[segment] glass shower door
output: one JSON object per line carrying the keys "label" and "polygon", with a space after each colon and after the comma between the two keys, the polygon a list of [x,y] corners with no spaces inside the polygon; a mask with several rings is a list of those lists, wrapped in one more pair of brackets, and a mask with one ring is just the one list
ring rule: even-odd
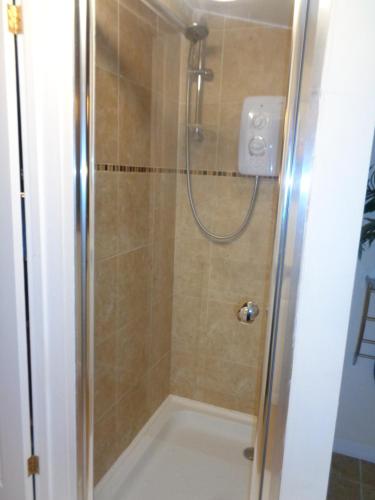
{"label": "glass shower door", "polygon": [[271,275],[278,200],[282,128],[289,79],[292,7],[289,1],[279,8],[257,8],[246,1],[226,3],[170,1],[159,2],[96,0],[94,78],[95,169],[94,396],[94,495],[95,499],[143,499],[227,498],[244,500],[248,498],[265,350]]}

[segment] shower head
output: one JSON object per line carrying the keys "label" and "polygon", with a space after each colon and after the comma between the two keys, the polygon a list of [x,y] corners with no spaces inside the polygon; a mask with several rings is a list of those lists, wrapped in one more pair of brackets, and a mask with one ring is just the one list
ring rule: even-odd
{"label": "shower head", "polygon": [[197,23],[198,22],[193,22],[190,26],[186,28],[185,33],[185,37],[193,43],[195,43],[206,38],[208,36],[209,32],[208,28],[206,25]]}

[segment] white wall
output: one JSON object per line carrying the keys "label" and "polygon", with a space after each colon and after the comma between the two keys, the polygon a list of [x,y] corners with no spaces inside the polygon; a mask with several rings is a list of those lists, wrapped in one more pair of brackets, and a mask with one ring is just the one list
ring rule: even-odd
{"label": "white wall", "polygon": [[[326,496],[338,405],[342,370],[344,358],[364,199],[375,121],[375,62],[373,56],[375,41],[375,2],[371,0],[332,0],[332,8],[329,14],[328,39],[321,86],[315,92],[319,99],[319,111],[310,188],[309,206],[306,224],[294,335],[294,350],[281,482],[280,500],[324,500]],[[329,0],[321,0],[321,4],[329,6]]]}
{"label": "white wall", "polygon": [[74,88],[74,31],[75,5],[73,1],[61,2],[22,0],[24,32],[18,39],[25,190],[30,318],[31,363],[33,388],[33,424],[36,454],[40,457],[41,474],[36,476],[36,497],[40,500],[75,500],[77,491],[76,448],[76,391],[75,379],[76,365],[75,358],[76,346],[75,323],[75,227]]}
{"label": "white wall", "polygon": [[[353,294],[344,367],[336,429],[334,450],[341,453],[375,462],[375,394],[374,361],[360,358],[354,366],[352,362],[361,321],[364,299],[366,291],[366,275],[375,278],[375,244],[364,252],[357,265]],[[375,324],[370,325],[368,332],[372,339],[375,332]],[[365,346],[364,352],[375,354],[375,348]],[[374,144],[371,164],[375,162],[375,144]]]}

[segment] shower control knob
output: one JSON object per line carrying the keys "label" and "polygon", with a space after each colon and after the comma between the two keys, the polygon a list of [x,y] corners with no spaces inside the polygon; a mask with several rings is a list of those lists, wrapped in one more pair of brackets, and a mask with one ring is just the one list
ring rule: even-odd
{"label": "shower control knob", "polygon": [[266,126],[267,122],[267,118],[264,114],[260,113],[261,114],[254,114],[252,121],[253,128],[260,129]]}
{"label": "shower control knob", "polygon": [[259,313],[259,307],[254,302],[250,301],[247,302],[242,305],[237,314],[237,317],[240,322],[245,323],[253,322],[255,320]]}
{"label": "shower control knob", "polygon": [[261,136],[255,136],[250,139],[248,146],[250,155],[253,156],[262,156],[265,154],[266,150],[266,144],[265,139]]}

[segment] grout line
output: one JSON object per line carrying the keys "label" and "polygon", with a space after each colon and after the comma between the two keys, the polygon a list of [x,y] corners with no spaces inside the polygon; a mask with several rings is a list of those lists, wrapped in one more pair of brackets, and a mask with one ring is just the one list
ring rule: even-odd
{"label": "grout line", "polygon": [[[225,18],[221,31],[221,42],[220,67],[219,97],[218,114],[216,122],[216,138],[215,161],[215,167],[218,171],[219,151],[219,146],[221,142],[221,127],[222,121],[223,99],[223,89],[224,67],[224,56],[226,39],[225,32]],[[209,242],[208,259],[208,277],[207,288],[209,288],[212,277],[212,242]],[[213,202],[214,212],[216,212],[217,207],[220,202],[216,196]],[[206,319],[208,316],[208,301],[209,293],[207,289],[206,302]],[[211,218],[210,222],[214,232],[216,225],[216,220]],[[218,190],[218,181],[216,179],[214,187],[216,193]],[[235,170],[232,176],[237,177]]]}
{"label": "grout line", "polygon": [[104,262],[111,260],[111,259],[127,255],[133,252],[143,249],[145,249],[152,246],[152,241],[146,243],[130,249],[126,250],[122,250],[120,249],[116,252],[112,254],[108,255],[98,258],[95,259],[95,263]]}
{"label": "grout line", "polygon": [[219,103],[218,116],[216,122],[216,144],[215,159],[215,163],[216,169],[218,166],[218,160],[219,140],[221,133],[222,106],[222,98],[223,76],[224,61],[225,39],[225,21],[224,25],[221,31],[221,43],[220,66],[220,72],[219,95]]}
{"label": "grout line", "polygon": [[166,358],[171,355],[171,349],[164,353],[160,359],[151,365],[147,367],[143,374],[139,378],[135,380],[132,386],[118,398],[116,391],[114,403],[109,406],[103,413],[96,417],[96,423],[100,423],[102,420],[108,416],[110,412],[114,410],[116,406],[118,406],[123,400],[129,396],[129,395],[135,388],[142,379],[142,378],[146,378],[146,385],[147,383],[147,376],[148,372],[155,368],[158,365]]}
{"label": "grout line", "polygon": [[[116,155],[117,161],[119,161],[120,153],[120,9],[117,1],[115,5],[116,13],[117,36],[116,65],[117,95],[116,97],[117,101],[117,119],[116,142]],[[115,288],[115,292],[113,300],[115,309],[114,314],[116,328],[119,320],[119,293],[118,268],[119,262],[117,257],[112,256],[115,260],[115,266],[116,272],[114,288]],[[116,238],[116,248],[118,254],[120,250],[119,225],[119,204],[120,190],[119,183],[116,182],[116,195],[115,205],[116,209],[115,216]],[[115,427],[117,433],[117,416],[115,410],[115,406],[117,402],[117,383],[114,384],[114,400],[113,404],[106,414],[113,410],[115,414]],[[117,359],[118,339],[117,332],[115,331],[111,333],[114,337],[116,353],[114,362],[116,367]],[[94,337],[94,345],[95,343],[95,335]],[[94,399],[94,407],[95,405],[95,397]],[[96,267],[96,262],[94,264]]]}
{"label": "grout line", "polygon": [[[116,14],[117,32],[117,55],[116,53],[117,61],[116,67],[117,77],[117,139],[116,144],[117,142],[117,148],[116,155],[117,161],[119,161],[120,153],[120,9],[119,4],[120,3],[116,2],[116,10],[117,16]],[[118,195],[118,189],[117,192]]]}

